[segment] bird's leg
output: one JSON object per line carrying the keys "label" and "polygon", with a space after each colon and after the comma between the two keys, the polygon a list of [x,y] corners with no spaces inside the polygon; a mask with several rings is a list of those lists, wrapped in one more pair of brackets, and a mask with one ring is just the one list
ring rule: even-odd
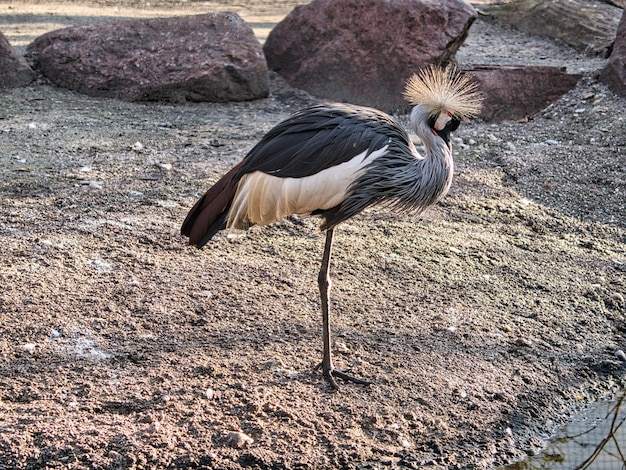
{"label": "bird's leg", "polygon": [[330,334],[329,307],[331,282],[329,273],[330,269],[330,263],[333,239],[333,229],[327,229],[325,245],[320,272],[319,271],[318,282],[321,299],[323,322],[323,358],[321,363],[316,368],[321,366],[324,377],[333,389],[337,390],[339,387],[334,378],[335,377],[361,384],[369,385],[371,383],[359,378],[353,377],[341,371],[335,370],[333,365],[331,353]]}

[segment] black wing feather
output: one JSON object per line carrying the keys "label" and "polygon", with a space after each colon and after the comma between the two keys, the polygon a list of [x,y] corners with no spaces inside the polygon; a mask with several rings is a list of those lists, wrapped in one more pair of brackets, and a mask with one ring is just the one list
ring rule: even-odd
{"label": "black wing feather", "polygon": [[281,177],[305,177],[348,161],[364,151],[371,152],[381,148],[388,143],[390,138],[408,141],[409,137],[400,124],[386,114],[374,109],[344,104],[327,104],[304,109],[276,126],[265,135],[261,140],[249,153],[244,160],[240,175],[257,171]]}

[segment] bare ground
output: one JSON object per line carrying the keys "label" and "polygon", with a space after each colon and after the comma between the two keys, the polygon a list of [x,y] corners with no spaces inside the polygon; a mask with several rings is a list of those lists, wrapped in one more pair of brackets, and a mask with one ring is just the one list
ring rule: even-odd
{"label": "bare ground", "polygon": [[[248,103],[171,105],[126,103],[88,97],[54,87],[42,79],[28,87],[2,92],[0,114],[0,468],[32,469],[51,468],[493,468],[539,450],[543,439],[580,406],[621,386],[625,368],[614,353],[625,348],[626,244],[626,103],[593,79],[603,60],[587,58],[558,43],[525,36],[500,25],[479,21],[458,56],[461,63],[508,62],[559,64],[587,74],[577,89],[530,121],[493,125],[476,122],[460,128],[455,140],[457,169],[454,189],[444,202],[420,218],[372,210],[339,227],[333,269],[333,325],[337,363],[375,381],[370,387],[347,384],[333,394],[314,367],[321,355],[321,327],[316,279],[323,242],[315,219],[292,219],[243,233],[220,234],[203,251],[186,247],[178,226],[197,197],[276,123],[315,99],[289,87],[273,75],[271,98]],[[16,44],[47,17],[73,24],[93,20],[87,15],[74,17],[72,4],[3,5],[2,29]],[[281,15],[295,2],[243,2],[243,14]],[[168,11],[181,14],[202,8],[196,4]],[[237,440],[233,431],[243,432],[255,441]],[[132,14],[150,16],[151,9],[139,8]]]}

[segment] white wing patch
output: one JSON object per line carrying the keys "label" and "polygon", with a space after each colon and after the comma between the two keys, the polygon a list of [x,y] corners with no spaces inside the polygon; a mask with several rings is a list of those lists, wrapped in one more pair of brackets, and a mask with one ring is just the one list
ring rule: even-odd
{"label": "white wing patch", "polygon": [[228,215],[227,228],[245,229],[252,225],[264,225],[281,219],[290,214],[307,215],[316,210],[324,210],[337,206],[346,198],[349,187],[365,170],[366,166],[386,152],[387,146],[370,153],[365,159],[366,151],[346,162],[326,169],[313,175],[300,178],[282,178],[257,171],[242,176]]}

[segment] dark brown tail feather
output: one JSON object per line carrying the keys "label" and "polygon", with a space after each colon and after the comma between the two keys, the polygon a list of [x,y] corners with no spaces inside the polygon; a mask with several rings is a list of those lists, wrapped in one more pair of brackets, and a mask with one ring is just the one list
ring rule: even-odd
{"label": "dark brown tail feather", "polygon": [[238,186],[240,177],[237,173],[244,162],[240,162],[225,175],[200,198],[189,212],[181,228],[181,234],[189,237],[189,244],[200,248],[209,241],[212,236],[218,231],[225,228],[227,213]]}

